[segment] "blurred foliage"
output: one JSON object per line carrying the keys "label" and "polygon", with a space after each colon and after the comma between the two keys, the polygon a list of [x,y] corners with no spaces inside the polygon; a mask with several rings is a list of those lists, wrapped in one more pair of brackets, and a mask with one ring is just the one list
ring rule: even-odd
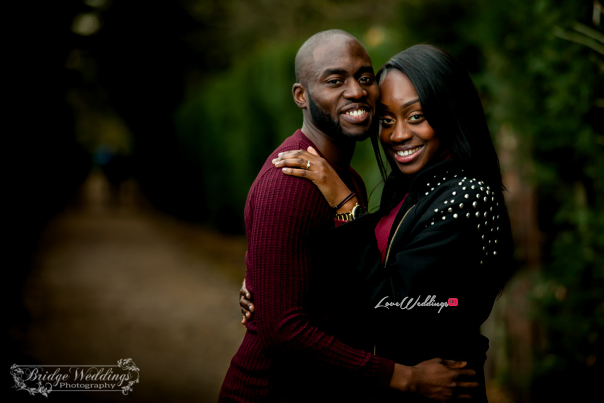
{"label": "blurred foliage", "polygon": [[[497,134],[503,127],[514,132],[519,141],[516,153],[517,163],[526,165],[527,160],[534,169],[524,172],[525,180],[532,182],[538,193],[539,203],[538,222],[543,235],[542,268],[536,276],[533,296],[533,317],[540,326],[542,337],[535,342],[533,377],[529,380],[515,379],[512,373],[505,377],[515,383],[516,389],[532,384],[530,394],[533,401],[588,401],[596,389],[598,379],[602,379],[602,338],[604,334],[604,180],[604,154],[602,101],[604,97],[602,39],[602,26],[596,27],[602,9],[590,2],[513,0],[504,2],[477,1],[453,2],[433,1],[411,2],[413,9],[403,23],[408,36],[414,34],[414,41],[436,42],[451,50],[471,71],[483,98],[492,133]],[[435,8],[443,15],[456,16],[449,20],[436,17],[434,24],[427,21]]]}
{"label": "blurred foliage", "polygon": [[262,50],[243,60],[229,72],[216,77],[205,85],[202,90],[181,106],[176,115],[177,127],[181,139],[182,153],[189,166],[203,175],[202,183],[206,184],[206,194],[219,196],[207,200],[206,206],[211,222],[220,228],[224,226],[240,228],[242,221],[242,209],[250,186],[267,157],[282,140],[295,131],[301,124],[300,113],[291,99],[292,74],[294,67],[293,62],[297,49],[294,45]]}
{"label": "blurred foliage", "polygon": [[527,178],[535,184],[539,199],[538,221],[543,235],[542,267],[537,276],[534,295],[534,317],[544,333],[536,344],[531,394],[534,401],[568,400],[575,401],[590,400],[602,375],[602,338],[604,334],[604,210],[604,144],[602,140],[604,125],[601,100],[604,96],[604,55],[586,46],[563,39],[555,33],[570,31],[579,23],[592,26],[592,3],[541,1],[509,1],[504,4],[489,2],[480,14],[475,34],[480,40],[487,64],[479,80],[488,93],[487,102],[493,130],[507,124],[518,136],[534,169]]}

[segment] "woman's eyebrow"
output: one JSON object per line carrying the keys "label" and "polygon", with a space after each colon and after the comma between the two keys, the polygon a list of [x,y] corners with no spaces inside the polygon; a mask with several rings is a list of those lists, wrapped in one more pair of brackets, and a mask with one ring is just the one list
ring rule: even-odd
{"label": "woman's eyebrow", "polygon": [[[420,102],[419,98],[417,99],[411,100],[405,103],[401,106],[401,109],[404,109],[416,103]],[[378,102],[378,108],[382,110],[387,110],[389,109],[388,106],[380,102]]]}
{"label": "woman's eyebrow", "polygon": [[413,104],[414,104],[421,101],[420,100],[419,98],[412,100],[411,100],[407,102],[402,105],[401,109],[404,109]]}

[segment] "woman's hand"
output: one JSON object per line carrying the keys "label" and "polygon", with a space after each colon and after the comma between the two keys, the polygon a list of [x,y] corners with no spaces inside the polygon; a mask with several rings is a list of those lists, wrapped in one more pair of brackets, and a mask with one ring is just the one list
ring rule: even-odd
{"label": "woman's hand", "polygon": [[470,369],[464,370],[458,369],[466,366],[466,362],[445,361],[439,358],[435,358],[420,363],[411,367],[399,364],[395,364],[395,369],[391,381],[390,386],[401,391],[419,394],[429,399],[443,402],[449,399],[455,395],[460,398],[471,398],[470,394],[464,390],[456,389],[459,388],[473,388],[478,386],[478,382],[456,382],[457,377],[461,375],[475,376],[475,371]]}
{"label": "woman's hand", "polygon": [[[307,151],[301,150],[297,150],[280,153],[279,156],[272,161],[276,168],[282,168],[284,174],[305,178],[313,182],[321,192],[330,206],[335,207],[349,195],[351,191],[343,182],[335,171],[325,159],[321,158],[313,147],[308,147]],[[357,201],[355,197],[342,206],[337,212],[342,213],[352,210]]]}
{"label": "woman's hand", "polygon": [[245,280],[244,278],[240,292],[240,298],[239,303],[241,307],[241,311],[243,315],[242,324],[244,326],[247,320],[251,318],[252,313],[255,308],[250,300],[251,296],[245,285]]}

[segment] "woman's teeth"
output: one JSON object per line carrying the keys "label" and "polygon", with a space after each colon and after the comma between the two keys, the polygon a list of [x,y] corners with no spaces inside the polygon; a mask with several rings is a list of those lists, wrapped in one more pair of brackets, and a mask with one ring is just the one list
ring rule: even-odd
{"label": "woman's teeth", "polygon": [[344,112],[348,115],[355,116],[359,116],[363,115],[366,111],[362,109],[357,109],[359,110],[351,110]]}
{"label": "woman's teeth", "polygon": [[397,154],[400,156],[408,156],[413,154],[418,151],[421,147],[422,146],[418,146],[418,147],[409,150],[401,151],[397,151]]}

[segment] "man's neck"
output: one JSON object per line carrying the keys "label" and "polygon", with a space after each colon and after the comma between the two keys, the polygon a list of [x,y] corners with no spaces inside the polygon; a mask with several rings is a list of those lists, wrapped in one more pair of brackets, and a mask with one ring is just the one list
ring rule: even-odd
{"label": "man's neck", "polygon": [[333,166],[343,170],[348,170],[350,166],[351,160],[354,153],[356,142],[352,140],[337,140],[329,136],[318,129],[314,125],[309,124],[305,121],[301,129],[302,133],[314,143],[318,149]]}

